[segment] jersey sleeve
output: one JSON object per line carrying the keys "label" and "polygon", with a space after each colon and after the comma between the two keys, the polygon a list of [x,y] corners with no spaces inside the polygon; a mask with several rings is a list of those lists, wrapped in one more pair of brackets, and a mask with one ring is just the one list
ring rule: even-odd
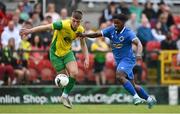
{"label": "jersey sleeve", "polygon": [[110,38],[110,34],[111,28],[109,27],[107,28],[106,28],[102,30],[101,29],[101,33],[103,37],[107,37]]}
{"label": "jersey sleeve", "polygon": [[133,31],[129,31],[129,40],[132,41],[136,39],[137,39],[137,37],[136,35]]}
{"label": "jersey sleeve", "polygon": [[63,26],[62,21],[60,20],[58,21],[57,21],[53,23],[52,24],[52,29],[55,30],[61,30]]}
{"label": "jersey sleeve", "polygon": [[85,32],[85,28],[84,30],[83,26],[80,26],[80,28],[79,32],[81,33]]}
{"label": "jersey sleeve", "polygon": [[91,46],[91,51],[93,51],[97,50],[98,47],[94,42]]}

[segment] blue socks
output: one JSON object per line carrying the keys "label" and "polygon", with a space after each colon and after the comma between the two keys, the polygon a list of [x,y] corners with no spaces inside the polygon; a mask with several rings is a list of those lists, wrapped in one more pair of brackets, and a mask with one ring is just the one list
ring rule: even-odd
{"label": "blue socks", "polygon": [[147,100],[149,96],[145,90],[140,86],[137,86],[135,90],[134,86],[130,83],[132,82],[128,81],[124,83],[123,86],[130,94],[134,96],[136,94],[140,95],[138,96],[140,97],[146,100]]}
{"label": "blue socks", "polygon": [[144,99],[147,100],[149,96],[145,90],[140,86],[139,86],[135,88],[137,89],[136,90],[139,96]]}
{"label": "blue socks", "polygon": [[135,89],[131,83],[132,82],[128,81],[124,83],[123,86],[130,94],[134,96],[136,94],[136,90]]}

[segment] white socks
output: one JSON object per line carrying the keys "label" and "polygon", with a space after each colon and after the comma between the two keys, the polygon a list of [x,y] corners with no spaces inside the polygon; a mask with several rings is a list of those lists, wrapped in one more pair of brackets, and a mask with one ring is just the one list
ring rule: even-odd
{"label": "white socks", "polygon": [[137,93],[132,97],[135,98],[140,98]]}
{"label": "white socks", "polygon": [[63,97],[67,98],[68,96],[69,95],[63,92],[62,95]]}
{"label": "white socks", "polygon": [[147,102],[152,101],[152,97],[149,96],[147,100]]}

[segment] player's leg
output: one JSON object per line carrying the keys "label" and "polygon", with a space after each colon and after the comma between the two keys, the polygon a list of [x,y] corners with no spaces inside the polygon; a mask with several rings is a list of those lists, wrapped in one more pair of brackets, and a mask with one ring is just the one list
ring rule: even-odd
{"label": "player's leg", "polygon": [[100,76],[102,84],[103,85],[107,84],[106,83],[106,77],[103,71],[104,69],[105,63],[100,63]]}
{"label": "player's leg", "polygon": [[94,71],[95,77],[96,85],[100,85],[101,84],[100,75],[100,67],[98,62],[96,61],[95,60],[94,67]]}
{"label": "player's leg", "polygon": [[[68,108],[72,108],[72,104],[68,97],[68,94],[64,92],[64,88],[65,89],[64,87],[62,91],[63,91],[61,98],[61,100],[64,106]],[[64,69],[59,72],[57,73],[60,74],[67,74],[65,75],[69,76],[68,72]]]}
{"label": "player's leg", "polygon": [[144,102],[144,100],[139,97],[134,87],[130,81],[128,79],[132,78],[134,77],[128,74],[130,74],[132,70],[131,66],[133,65],[129,64],[128,64],[127,60],[126,62],[120,62],[117,67],[117,79],[123,86],[133,97],[133,103],[136,105]]}
{"label": "player's leg", "polygon": [[[66,68],[64,61],[64,57],[59,57],[55,55],[53,54],[55,53],[50,53],[50,59],[52,64],[58,73],[64,74],[68,75],[68,74],[65,68]],[[63,92],[61,98],[61,100],[64,106],[68,108],[72,108],[72,104],[69,99],[68,96],[68,94],[64,92],[65,88],[63,88]]]}
{"label": "player's leg", "polygon": [[69,81],[68,85],[64,87],[61,99],[65,107],[66,106],[68,108],[72,108],[72,104],[68,97],[69,93],[70,93],[74,86],[76,81],[75,78],[75,77],[78,73],[78,68],[73,52],[70,52],[63,57],[65,59],[63,60],[66,68],[66,70],[69,76]]}
{"label": "player's leg", "polygon": [[149,96],[149,94],[139,85],[135,84],[134,80],[131,80],[131,82],[135,88],[139,96],[147,101],[148,107],[148,108],[152,108],[155,103],[156,105],[156,99]]}
{"label": "player's leg", "polygon": [[73,52],[69,52],[65,57],[64,55],[64,61],[66,68],[67,71],[69,75],[69,83],[68,84],[64,89],[63,93],[69,94],[73,87],[74,87],[75,83],[76,82],[75,77],[78,73],[78,68],[76,60],[74,56]]}

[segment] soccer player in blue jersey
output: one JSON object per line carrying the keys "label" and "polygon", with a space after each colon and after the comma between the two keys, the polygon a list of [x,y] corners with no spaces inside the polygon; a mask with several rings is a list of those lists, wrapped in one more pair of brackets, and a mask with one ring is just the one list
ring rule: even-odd
{"label": "soccer player in blue jersey", "polygon": [[[112,50],[115,60],[116,65],[117,79],[123,86],[133,97],[133,102],[136,106],[137,105],[141,103],[147,102],[149,108],[153,108],[152,107],[156,102],[156,100],[148,95],[148,93],[140,86],[136,84],[135,83],[134,81],[133,68],[136,63],[137,58],[138,59],[141,59],[142,53],[142,45],[140,41],[136,36],[134,32],[130,29],[125,27],[125,22],[127,21],[127,17],[123,14],[117,14],[113,16],[113,25],[104,29],[100,32],[85,34],[87,33],[79,34],[79,36],[83,38],[83,37],[96,38],[101,36],[109,38],[111,43]],[[133,52],[132,45],[132,44],[136,45],[137,48],[136,48],[135,52]]]}

